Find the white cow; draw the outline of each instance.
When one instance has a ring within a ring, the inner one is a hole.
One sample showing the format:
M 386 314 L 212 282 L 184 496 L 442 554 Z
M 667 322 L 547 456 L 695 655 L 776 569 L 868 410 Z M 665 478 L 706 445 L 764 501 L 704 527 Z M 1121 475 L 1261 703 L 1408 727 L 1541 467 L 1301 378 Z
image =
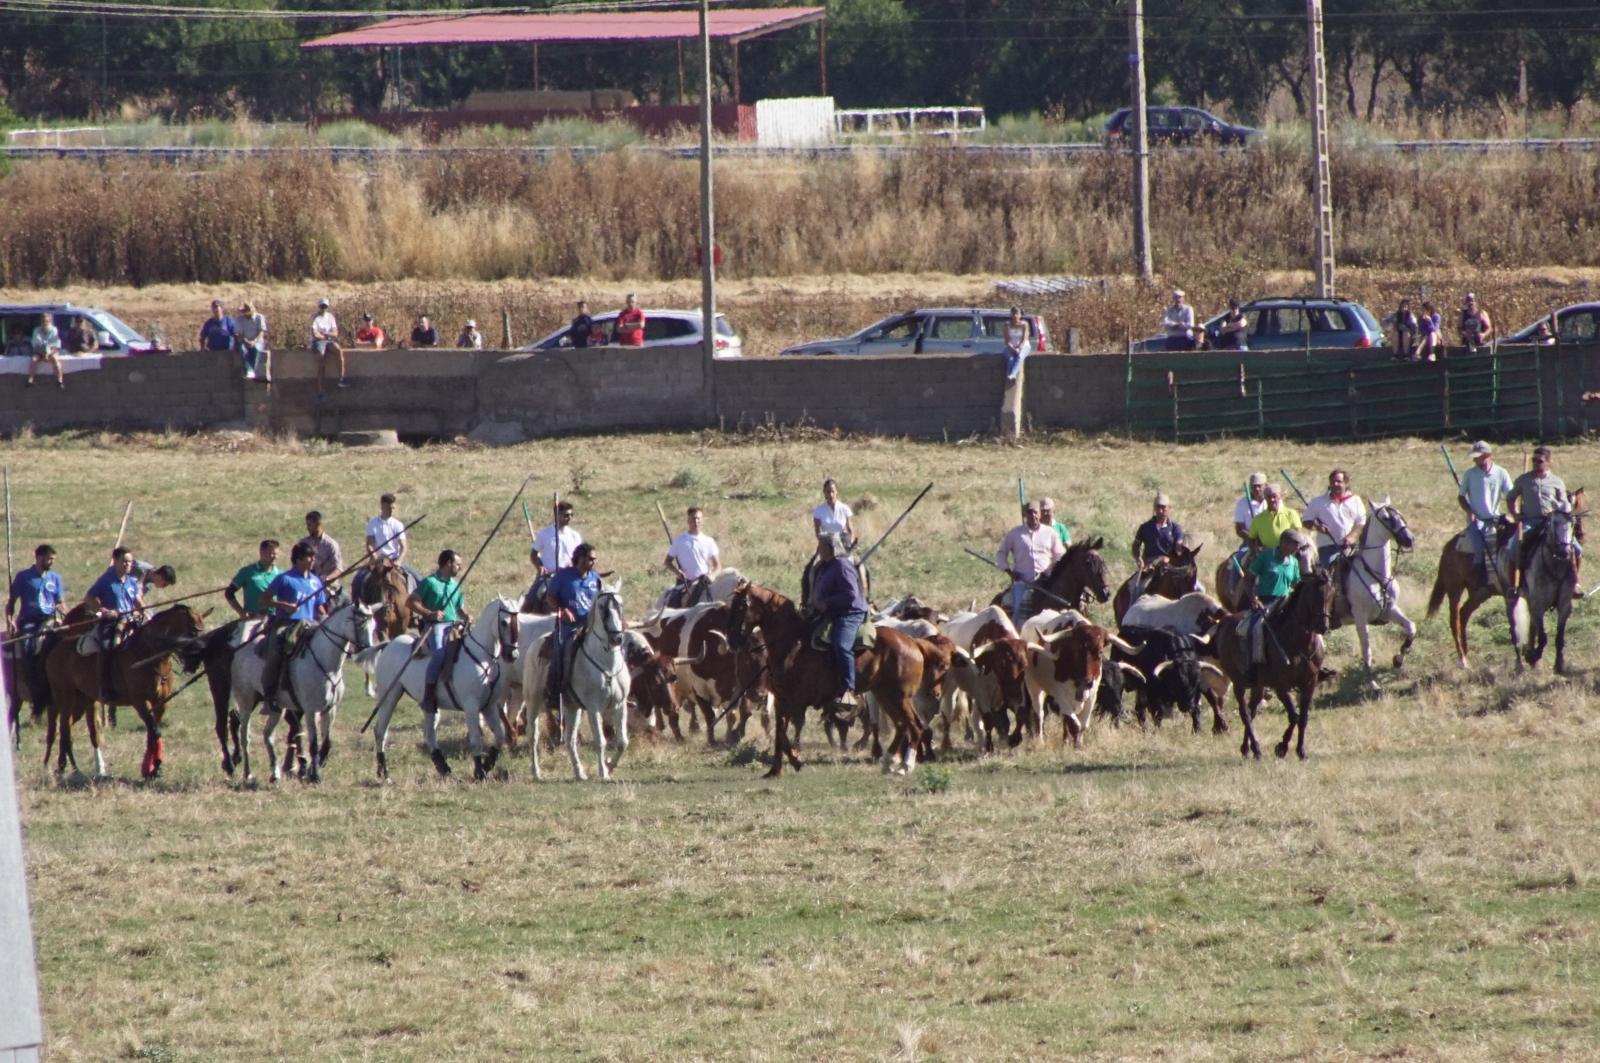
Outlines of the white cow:
M 1201 618 L 1208 615 L 1215 617 L 1226 613 L 1218 599 L 1204 592 L 1195 591 L 1174 600 L 1156 595 L 1146 595 L 1131 604 L 1118 625 L 1122 628 L 1137 627 L 1168 628 L 1179 634 L 1202 635 Z
M 999 638 L 1017 638 L 1018 633 L 1007 612 L 998 606 L 990 605 L 976 612 L 968 611 L 957 613 L 939 626 L 940 632 L 953 641 L 957 647 L 971 653 L 976 642 L 979 648 L 984 644 Z
M 1043 645 L 1045 636 L 1089 621 L 1083 614 L 1074 609 L 1060 610 L 1046 609 L 1024 621 L 1019 635 L 1026 642 L 1037 645 Z

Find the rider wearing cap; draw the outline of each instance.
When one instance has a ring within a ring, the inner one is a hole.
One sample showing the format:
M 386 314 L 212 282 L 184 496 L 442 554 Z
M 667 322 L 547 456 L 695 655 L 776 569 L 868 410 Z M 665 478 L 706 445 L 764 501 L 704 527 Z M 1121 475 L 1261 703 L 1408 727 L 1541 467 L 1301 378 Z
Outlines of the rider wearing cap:
M 1288 597 L 1301 578 L 1302 570 L 1298 553 L 1308 543 L 1302 532 L 1287 528 L 1279 538 L 1273 549 L 1261 551 L 1249 566 L 1241 592 L 1241 599 L 1250 602 L 1253 608 L 1262 609 L 1268 608 Z
M 1170 500 L 1164 492 L 1158 492 L 1153 499 L 1153 516 L 1137 528 L 1134 537 L 1132 551 L 1133 558 L 1142 570 L 1156 565 L 1170 559 L 1184 540 L 1184 532 L 1181 526 L 1170 518 Z
M 1055 530 L 1042 524 L 1038 507 L 1030 501 L 1023 508 L 1024 521 L 1005 535 L 997 551 L 995 564 L 1012 578 L 1010 614 L 1017 627 L 1031 614 L 1030 607 L 1030 584 L 1044 574 L 1066 552 Z
M 835 698 L 854 690 L 856 678 L 854 644 L 858 630 L 866 618 L 867 607 L 858 572 L 849 555 L 850 545 L 841 533 L 831 533 L 818 539 L 818 560 L 811 600 L 808 607 L 825 618 L 830 624 L 828 642 L 835 669 Z
M 558 617 L 546 689 L 546 702 L 549 707 L 557 707 L 564 686 L 568 649 L 577 633 L 582 629 L 592 608 L 602 589 L 599 574 L 594 571 L 595 549 L 586 541 L 575 548 L 570 566 L 559 569 L 555 574 L 546 593 L 546 605 Z
M 446 645 L 450 631 L 457 622 L 471 619 L 463 605 L 459 577 L 463 567 L 461 558 L 455 551 L 447 549 L 439 554 L 437 571 L 421 581 L 407 600 L 407 608 L 427 625 L 423 638 L 430 651 L 421 706 L 423 712 L 437 712 L 436 686 L 444 664 Z
M 1315 530 L 1319 567 L 1328 568 L 1343 552 L 1345 547 L 1355 542 L 1365 524 L 1366 512 L 1363 500 L 1349 490 L 1349 475 L 1344 469 L 1333 469 L 1329 475 L 1327 492 L 1312 499 L 1303 515 L 1302 527 Z
M 1542 540 L 1545 522 L 1554 509 L 1571 502 L 1571 496 L 1562 479 L 1553 472 L 1552 454 L 1548 447 L 1539 446 L 1532 453 L 1532 469 L 1514 479 L 1508 502 L 1508 510 L 1511 517 L 1519 522 L 1518 537 L 1519 549 L 1516 569 L 1515 588 L 1520 590 L 1524 569 Z M 1574 542 L 1574 551 L 1581 565 L 1581 545 Z M 1581 597 L 1582 592 L 1575 582 L 1575 595 Z
M 1040 499 L 1039 504 L 1040 521 L 1043 525 L 1052 529 L 1060 539 L 1064 547 L 1071 546 L 1071 536 L 1070 529 L 1062 522 L 1055 517 L 1056 506 L 1053 499 L 1047 496 Z
M 1472 549 L 1473 561 L 1480 582 L 1486 581 L 1493 566 L 1486 564 L 1489 532 L 1497 523 L 1513 491 L 1513 482 L 1508 472 L 1494 463 L 1490 443 L 1480 440 L 1474 444 L 1471 453 L 1473 464 L 1462 476 L 1458 494 L 1458 505 L 1470 518 L 1464 532 Z
M 279 713 L 278 690 L 287 647 L 305 625 L 319 620 L 327 614 L 328 598 L 324 582 L 312 569 L 316 554 L 311 547 L 299 542 L 291 550 L 291 568 L 279 574 L 266 589 L 263 603 L 272 611 L 262 635 L 265 642 L 265 659 L 262 675 L 262 691 L 268 714 Z

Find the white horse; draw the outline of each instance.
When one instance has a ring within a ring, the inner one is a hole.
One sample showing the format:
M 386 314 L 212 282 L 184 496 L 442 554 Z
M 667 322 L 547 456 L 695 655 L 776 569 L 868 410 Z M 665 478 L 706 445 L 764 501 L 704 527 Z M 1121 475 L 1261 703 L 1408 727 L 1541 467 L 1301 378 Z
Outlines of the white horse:
M 512 598 L 502 597 L 491 600 L 461 638 L 454 665 L 440 674 L 436 688 L 437 708 L 464 712 L 476 780 L 488 778 L 506 741 L 498 707 L 518 657 L 518 602 Z M 376 710 L 375 748 L 378 778 L 388 779 L 386 745 L 390 720 L 402 693 L 421 703 L 425 687 L 428 658 L 423 640 L 408 633 L 368 652 L 376 656 L 375 669 L 381 695 Z M 422 718 L 423 742 L 440 777 L 451 775 L 451 769 L 438 745 L 436 732 L 438 713 L 424 713 Z M 496 743 L 484 751 L 481 721 L 486 715 Z
M 1555 671 L 1557 675 L 1566 675 L 1565 643 L 1567 622 L 1571 611 L 1577 579 L 1575 541 L 1579 536 L 1583 514 L 1581 489 L 1562 502 L 1546 518 L 1543 537 L 1527 561 L 1522 589 L 1518 595 L 1512 613 L 1513 650 L 1517 655 L 1518 672 L 1522 670 L 1524 658 L 1529 667 L 1537 666 L 1547 646 L 1545 615 L 1551 609 L 1557 610 L 1556 651 Z
M 332 608 L 324 619 L 309 625 L 302 637 L 303 650 L 284 662 L 280 678 L 279 713 L 266 713 L 263 738 L 269 758 L 271 782 L 282 778 L 282 768 L 273 743 L 273 735 L 285 707 L 303 712 L 307 758 L 306 778 L 316 782 L 331 750 L 332 722 L 345 691 L 343 668 L 346 658 L 371 648 L 374 637 L 374 614 L 370 608 L 342 597 L 333 599 Z M 239 722 L 237 742 L 245 780 L 250 780 L 249 735 L 251 715 L 264 696 L 262 681 L 265 661 L 257 641 L 233 655 L 230 676 L 231 698 Z M 240 626 L 241 644 L 255 640 L 264 622 L 251 620 Z
M 1393 668 L 1400 669 L 1416 637 L 1417 627 L 1400 609 L 1398 584 L 1393 574 L 1391 544 L 1403 551 L 1412 549 L 1415 540 L 1404 518 L 1386 497 L 1376 505 L 1368 501 L 1368 516 L 1354 552 L 1345 566 L 1341 600 L 1338 604 L 1340 620 L 1352 620 L 1357 630 L 1363 666 L 1370 671 L 1373 665 L 1369 626 L 1392 622 L 1400 626 L 1405 636 L 1401 649 L 1393 659 Z
M 580 711 L 587 714 L 590 732 L 597 748 L 597 776 L 608 781 L 629 744 L 627 725 L 627 701 L 631 685 L 624 650 L 625 623 L 619 584 L 599 593 L 577 637 L 579 644 L 570 665 L 562 698 L 562 730 L 576 780 L 587 779 L 579 758 L 577 724 Z M 528 739 L 534 778 L 543 779 L 540 761 L 540 731 L 550 662 L 536 652 L 525 661 L 523 689 L 528 721 Z M 611 726 L 618 742 L 616 755 L 608 767 L 603 722 Z
M 697 604 L 712 602 L 726 603 L 731 601 L 735 587 L 744 580 L 741 574 L 736 568 L 723 568 L 711 579 L 707 593 Z M 661 592 L 654 604 L 650 617 L 646 622 L 653 619 L 666 608 L 669 596 L 677 587 L 669 587 Z

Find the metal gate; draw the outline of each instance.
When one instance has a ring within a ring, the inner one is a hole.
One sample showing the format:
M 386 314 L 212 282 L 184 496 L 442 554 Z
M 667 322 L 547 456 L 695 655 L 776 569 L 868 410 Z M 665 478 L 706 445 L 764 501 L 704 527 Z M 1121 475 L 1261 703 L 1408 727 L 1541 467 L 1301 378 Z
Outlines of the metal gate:
M 1228 436 L 1291 437 L 1298 439 L 1361 439 L 1393 436 L 1454 434 L 1559 437 L 1583 430 L 1577 410 L 1585 386 L 1583 349 L 1518 345 L 1474 355 L 1460 354 L 1435 363 L 1376 361 L 1337 351 L 1128 355 L 1125 405 L 1127 430 L 1133 436 L 1182 441 Z

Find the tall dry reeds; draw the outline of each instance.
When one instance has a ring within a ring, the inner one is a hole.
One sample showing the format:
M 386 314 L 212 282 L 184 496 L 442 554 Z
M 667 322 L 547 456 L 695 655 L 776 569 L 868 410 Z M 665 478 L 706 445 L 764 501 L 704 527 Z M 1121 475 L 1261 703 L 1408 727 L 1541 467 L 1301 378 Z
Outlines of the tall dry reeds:
M 0 286 L 39 287 L 73 282 L 256 281 L 310 277 L 356 281 L 557 276 L 663 279 L 693 275 L 697 240 L 697 171 L 694 162 L 624 151 L 580 161 L 564 154 L 546 163 L 486 152 L 360 166 L 311 154 L 201 166 L 130 163 L 27 162 L 0 181 Z M 1127 160 L 1113 156 L 1060 160 L 975 156 L 934 148 L 892 158 L 866 153 L 838 160 L 729 159 L 718 166 L 718 230 L 728 273 L 738 276 L 904 272 L 1104 274 L 1125 271 L 1129 260 Z M 1600 155 L 1412 156 L 1356 149 L 1336 156 L 1334 176 L 1339 254 L 1349 264 L 1403 269 L 1451 263 L 1586 266 L 1600 261 Z M 1152 172 L 1155 252 L 1165 262 L 1241 261 L 1258 270 L 1303 267 L 1309 255 L 1308 160 L 1293 144 L 1273 143 L 1242 153 L 1158 153 Z

